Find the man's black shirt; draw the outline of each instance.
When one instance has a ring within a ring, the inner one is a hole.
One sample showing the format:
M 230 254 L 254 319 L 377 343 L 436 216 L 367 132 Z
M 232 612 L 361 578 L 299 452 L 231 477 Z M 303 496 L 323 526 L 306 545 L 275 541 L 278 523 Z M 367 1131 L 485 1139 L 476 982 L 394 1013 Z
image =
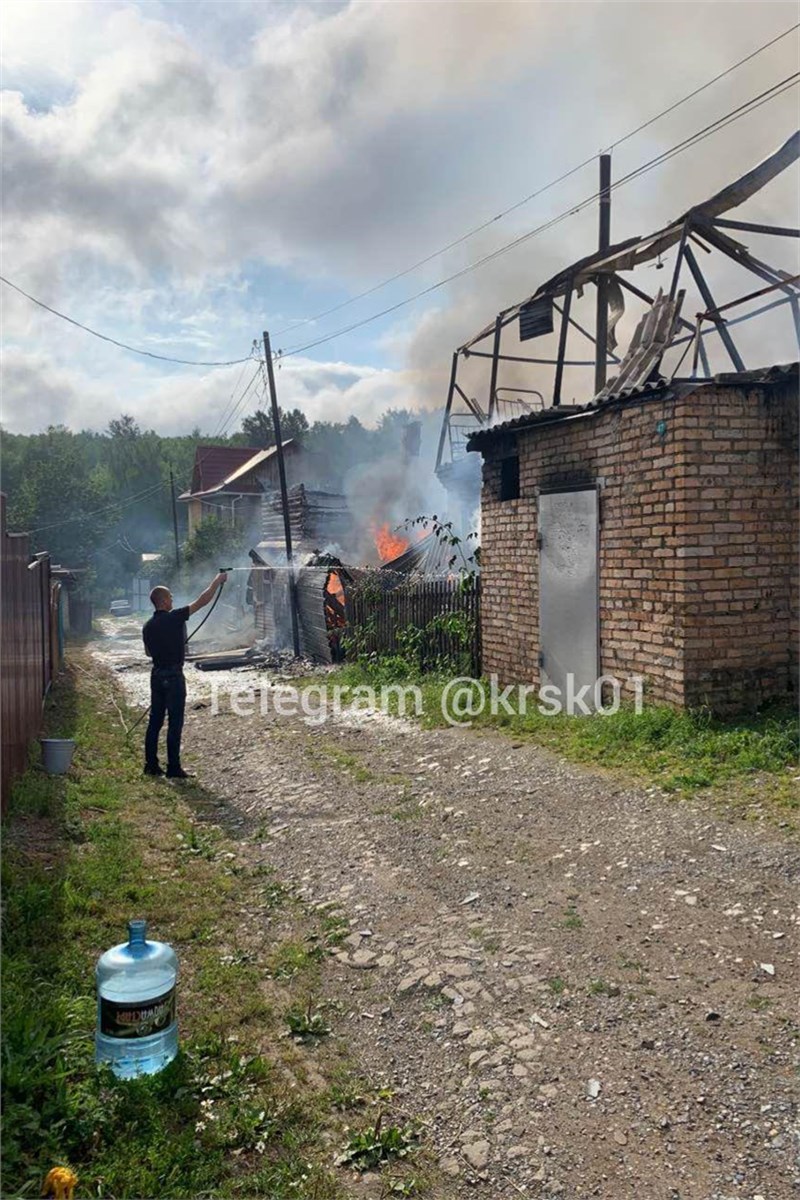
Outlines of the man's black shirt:
M 186 624 L 190 614 L 189 606 L 169 611 L 157 610 L 143 627 L 143 639 L 146 652 L 153 659 L 153 666 L 157 669 L 179 668 L 183 666 L 185 654 Z

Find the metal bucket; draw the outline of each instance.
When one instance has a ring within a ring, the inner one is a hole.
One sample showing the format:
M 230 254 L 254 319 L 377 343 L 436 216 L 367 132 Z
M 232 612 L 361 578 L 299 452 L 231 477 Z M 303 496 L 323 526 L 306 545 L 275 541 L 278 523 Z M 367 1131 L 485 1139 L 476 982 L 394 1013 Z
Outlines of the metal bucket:
M 66 773 L 70 766 L 76 746 L 75 741 L 70 739 L 43 739 L 39 740 L 42 748 L 42 759 L 45 772 L 51 775 L 61 775 Z

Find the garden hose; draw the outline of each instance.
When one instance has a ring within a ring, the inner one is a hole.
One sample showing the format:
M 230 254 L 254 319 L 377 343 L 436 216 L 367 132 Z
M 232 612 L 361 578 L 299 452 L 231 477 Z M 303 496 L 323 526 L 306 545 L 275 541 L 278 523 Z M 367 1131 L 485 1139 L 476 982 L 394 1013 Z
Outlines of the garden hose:
M 202 627 L 212 614 L 222 594 L 225 584 L 224 580 L 220 586 L 210 608 L 201 621 L 192 632 L 187 635 L 186 642 L 188 642 Z M 126 738 L 129 738 L 132 733 L 139 725 L 149 713 L 151 706 L 149 705 L 137 719 L 127 732 Z M 226 573 L 233 568 L 219 568 L 219 573 Z

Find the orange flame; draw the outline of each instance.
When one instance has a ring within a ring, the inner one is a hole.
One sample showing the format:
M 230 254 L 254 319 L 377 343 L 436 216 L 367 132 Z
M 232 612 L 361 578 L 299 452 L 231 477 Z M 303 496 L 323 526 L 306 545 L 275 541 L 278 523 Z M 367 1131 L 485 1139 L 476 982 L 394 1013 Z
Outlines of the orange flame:
M 409 547 L 410 543 L 408 538 L 391 530 L 388 521 L 380 525 L 373 524 L 372 533 L 378 553 L 382 562 L 388 562 L 403 554 Z
M 325 590 L 325 596 L 337 602 L 343 608 L 346 602 L 345 590 L 338 572 L 332 571 L 329 575 Z M 333 629 L 343 626 L 346 622 L 342 613 L 329 604 L 326 607 L 326 624 Z
M 336 571 L 331 571 L 328 580 L 326 591 L 336 598 L 343 606 L 345 602 L 345 594 L 343 585 L 339 575 Z

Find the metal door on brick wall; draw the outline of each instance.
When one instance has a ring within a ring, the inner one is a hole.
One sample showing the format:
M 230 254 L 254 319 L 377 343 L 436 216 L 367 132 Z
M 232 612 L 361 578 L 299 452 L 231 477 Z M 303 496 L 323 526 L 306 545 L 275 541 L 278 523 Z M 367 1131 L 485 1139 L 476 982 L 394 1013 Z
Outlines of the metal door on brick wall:
M 539 496 L 539 616 L 541 683 L 556 685 L 563 698 L 576 694 L 587 684 L 590 689 L 584 701 L 593 708 L 594 689 L 599 673 L 598 571 L 598 493 L 595 486 L 577 489 L 542 491 Z

